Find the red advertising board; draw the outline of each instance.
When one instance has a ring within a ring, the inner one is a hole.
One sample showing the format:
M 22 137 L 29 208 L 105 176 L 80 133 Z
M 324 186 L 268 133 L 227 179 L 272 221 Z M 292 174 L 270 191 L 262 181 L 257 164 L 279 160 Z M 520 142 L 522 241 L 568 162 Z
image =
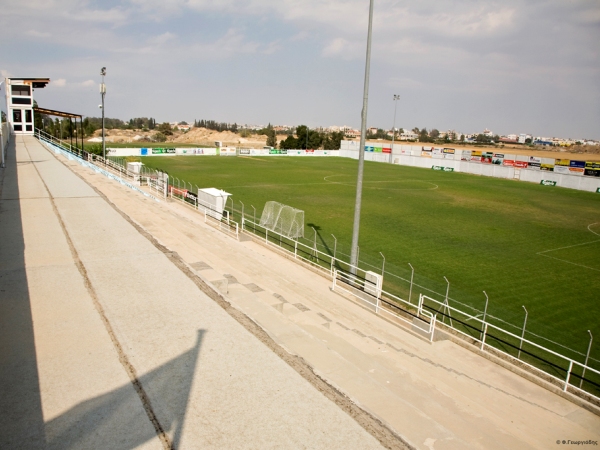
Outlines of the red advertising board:
M 392 153 L 392 151 L 391 147 L 389 148 L 383 147 L 382 150 L 383 153 Z
M 527 168 L 528 166 L 528 162 L 526 161 L 514 161 L 514 167 L 519 168 Z

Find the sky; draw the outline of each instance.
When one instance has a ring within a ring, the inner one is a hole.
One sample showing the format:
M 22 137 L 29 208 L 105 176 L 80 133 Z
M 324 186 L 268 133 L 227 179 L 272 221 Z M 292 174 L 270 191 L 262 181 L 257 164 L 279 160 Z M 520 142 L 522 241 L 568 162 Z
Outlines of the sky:
M 320 126 L 345 125 L 360 128 L 363 92 L 369 0 L 149 0 L 99 1 L 83 0 L 2 0 L 0 54 L 0 76 L 49 77 L 52 83 L 33 94 L 41 107 L 98 117 L 100 68 L 106 66 L 106 116 L 127 120 L 132 117 L 154 117 L 158 122 L 207 119 L 242 124 L 276 124 Z M 395 120 L 396 127 L 482 132 L 486 127 L 498 134 L 525 133 L 549 137 L 600 139 L 600 0 L 431 0 L 427 1 L 375 0 L 368 112 L 368 126 L 391 129 Z

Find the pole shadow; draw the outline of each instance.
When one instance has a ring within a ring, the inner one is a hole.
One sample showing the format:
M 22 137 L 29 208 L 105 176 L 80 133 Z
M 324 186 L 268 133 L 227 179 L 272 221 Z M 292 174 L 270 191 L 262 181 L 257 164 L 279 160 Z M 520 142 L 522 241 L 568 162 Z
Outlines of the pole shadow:
M 130 382 L 118 388 L 98 397 L 82 402 L 46 424 L 47 449 L 109 448 L 115 450 L 126 450 L 133 449 L 157 437 L 157 432 L 150 421 L 148 415 L 141 412 L 141 400 Z M 187 351 L 139 378 L 139 382 L 150 400 L 150 405 L 145 405 L 152 409 L 163 431 L 171 437 L 172 448 L 179 448 L 192 384 L 202 341 L 205 330 L 198 330 L 196 344 Z

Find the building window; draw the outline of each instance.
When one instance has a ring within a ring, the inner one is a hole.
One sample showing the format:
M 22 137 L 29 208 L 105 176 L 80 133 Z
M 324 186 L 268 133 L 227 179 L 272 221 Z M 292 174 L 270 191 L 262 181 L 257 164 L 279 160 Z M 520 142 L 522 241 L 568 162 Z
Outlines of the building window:
M 17 98 L 13 97 L 12 100 L 12 104 L 26 105 L 30 105 L 31 103 L 31 98 Z
M 30 96 L 31 94 L 30 87 L 26 85 L 13 85 L 11 91 L 12 91 L 12 95 L 17 95 Z
M 14 109 L 13 112 L 13 122 L 22 122 L 22 111 L 19 109 Z
M 32 110 L 25 110 L 25 122 L 28 123 L 32 123 Z
M 22 125 L 18 124 L 19 125 L 15 124 L 14 127 L 14 131 L 22 131 Z
M 33 131 L 33 126 L 31 125 L 26 125 L 26 131 Z

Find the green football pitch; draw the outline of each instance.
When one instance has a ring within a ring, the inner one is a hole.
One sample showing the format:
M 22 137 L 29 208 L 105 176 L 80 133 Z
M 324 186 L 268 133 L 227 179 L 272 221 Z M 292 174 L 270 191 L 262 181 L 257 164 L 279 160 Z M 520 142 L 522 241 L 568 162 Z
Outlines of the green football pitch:
M 513 333 L 520 335 L 526 308 L 528 312 L 526 337 L 579 361 L 583 361 L 589 340 L 588 330 L 600 337 L 600 194 L 509 180 L 370 162 L 365 162 L 364 181 L 359 248 L 361 265 L 379 272 L 383 261 L 379 251 L 385 255 L 384 289 L 406 298 L 411 272 L 409 262 L 415 270 L 413 298 L 421 292 L 443 300 L 447 286 L 444 276 L 450 281 L 449 297 L 454 304 L 483 311 L 486 291 L 489 297 L 488 314 Z M 244 202 L 246 217 L 252 219 L 254 205 L 258 219 L 266 202 L 272 200 L 305 210 L 305 238 L 312 243 L 315 228 L 319 249 L 331 252 L 334 246 L 333 234 L 337 239 L 337 255 L 350 254 L 350 248 L 356 187 L 357 161 L 345 158 L 325 157 L 185 157 L 146 157 L 142 159 L 147 166 L 160 169 L 201 188 L 217 187 L 233 194 L 236 218 Z M 592 351 L 591 366 L 599 367 L 600 350 L 597 345 Z

